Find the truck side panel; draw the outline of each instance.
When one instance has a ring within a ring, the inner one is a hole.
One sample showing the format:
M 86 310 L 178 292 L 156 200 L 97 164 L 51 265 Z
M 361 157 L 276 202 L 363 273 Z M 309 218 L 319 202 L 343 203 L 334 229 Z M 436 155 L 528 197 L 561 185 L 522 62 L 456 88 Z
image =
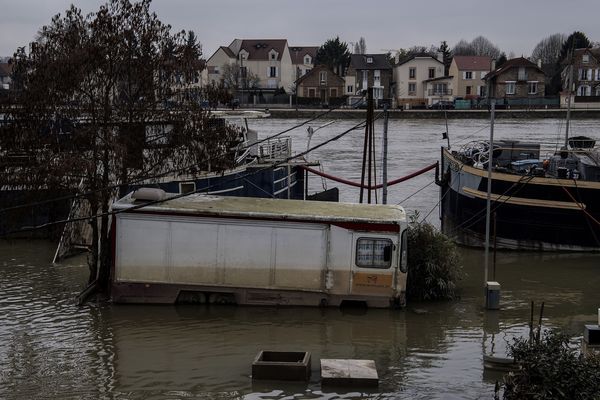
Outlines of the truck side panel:
M 327 236 L 327 225 L 241 220 L 197 218 L 191 221 L 185 217 L 153 215 L 150 222 L 147 217 L 134 215 L 120 215 L 118 219 L 115 280 L 119 282 L 149 282 L 188 285 L 192 284 L 232 287 L 245 287 L 320 290 L 324 288 L 323 273 L 326 266 Z

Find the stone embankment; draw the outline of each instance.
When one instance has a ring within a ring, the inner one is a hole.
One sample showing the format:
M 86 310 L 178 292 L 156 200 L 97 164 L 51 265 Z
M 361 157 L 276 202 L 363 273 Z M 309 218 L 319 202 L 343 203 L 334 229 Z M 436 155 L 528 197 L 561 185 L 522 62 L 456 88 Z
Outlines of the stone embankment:
M 389 111 L 389 117 L 393 119 L 444 119 L 446 114 L 448 119 L 490 119 L 490 113 L 487 109 L 469 110 L 447 110 L 446 112 L 438 110 L 401 110 L 395 109 Z M 513 109 L 511 110 L 496 110 L 495 118 L 500 119 L 516 119 L 521 118 L 525 119 L 548 118 L 565 119 L 567 111 L 564 109 Z M 292 118 L 307 119 L 313 117 L 328 111 L 325 109 L 304 109 L 282 108 L 256 108 L 262 111 L 266 110 L 270 113 L 272 118 Z M 366 110 L 346 109 L 335 109 L 327 114 L 327 118 L 336 119 L 366 119 Z M 596 119 L 600 118 L 600 109 L 580 109 L 578 110 L 571 110 L 571 119 Z M 381 111 L 383 110 L 376 110 L 376 114 Z

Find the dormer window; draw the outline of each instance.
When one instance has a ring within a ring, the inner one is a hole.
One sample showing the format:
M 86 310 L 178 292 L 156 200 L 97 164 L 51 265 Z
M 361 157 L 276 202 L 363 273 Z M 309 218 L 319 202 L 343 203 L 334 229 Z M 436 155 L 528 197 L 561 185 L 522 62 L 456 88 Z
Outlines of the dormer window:
M 366 60 L 367 63 L 369 64 L 373 63 L 373 58 L 371 57 L 367 57 Z
M 271 53 L 271 60 L 275 60 L 276 58 L 276 54 L 275 53 Z
M 589 63 L 589 56 L 588 54 L 584 54 L 582 57 L 582 63 Z
M 310 64 L 311 62 L 311 60 L 310 56 L 306 56 L 304 60 L 305 65 L 306 64 Z

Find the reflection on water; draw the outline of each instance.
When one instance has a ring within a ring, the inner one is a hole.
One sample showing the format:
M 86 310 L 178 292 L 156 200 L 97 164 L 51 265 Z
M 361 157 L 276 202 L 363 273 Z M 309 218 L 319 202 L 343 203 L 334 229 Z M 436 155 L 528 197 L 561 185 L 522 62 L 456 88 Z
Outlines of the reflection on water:
M 88 278 L 83 256 L 56 266 L 49 264 L 55 248 L 47 242 L 16 241 L 0 243 L 0 398 L 204 398 L 208 399 L 373 398 L 437 399 L 492 398 L 494 383 L 500 376 L 482 371 L 483 353 L 502 355 L 513 337 L 527 335 L 531 300 L 538 305 L 545 301 L 544 326 L 561 328 L 580 336 L 584 323 L 595 322 L 600 280 L 598 273 L 598 255 L 497 253 L 496 278 L 502 285 L 502 311 L 483 311 L 483 252 L 462 248 L 467 276 L 462 283 L 462 298 L 457 302 L 412 303 L 404 310 L 385 310 L 203 306 L 115 306 L 104 304 L 90 304 L 80 308 L 75 305 L 75 297 Z M 310 351 L 312 355 L 312 376 L 308 384 L 253 383 L 250 376 L 252 360 L 260 349 Z M 341 393 L 321 389 L 319 378 L 319 358 L 368 358 L 376 361 L 382 383 L 376 391 L 363 390 Z M 431 161 L 425 158 L 398 160 L 394 172 L 399 176 Z M 353 178 L 348 165 L 330 149 L 325 165 L 330 170 L 339 165 L 343 176 Z M 404 144 L 406 148 L 391 147 L 399 154 L 423 148 L 433 155 L 436 144 Z M 431 192 L 420 200 L 419 208 L 429 211 L 437 202 L 437 191 L 432 185 Z M 434 131 L 433 123 L 413 123 L 415 129 Z M 405 196 L 408 188 L 396 188 L 395 199 Z M 352 200 L 353 192 L 345 191 L 346 200 Z M 275 131 L 277 121 L 269 121 Z

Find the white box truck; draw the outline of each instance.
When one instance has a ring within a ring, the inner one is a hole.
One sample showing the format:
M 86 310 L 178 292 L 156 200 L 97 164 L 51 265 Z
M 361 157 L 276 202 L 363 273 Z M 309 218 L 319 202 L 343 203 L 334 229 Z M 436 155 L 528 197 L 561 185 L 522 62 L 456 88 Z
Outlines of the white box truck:
M 111 295 L 114 302 L 161 303 L 190 302 L 208 302 L 256 305 L 287 305 L 338 306 L 345 302 L 361 302 L 372 308 L 404 305 L 407 270 L 406 214 L 399 205 L 371 205 L 309 201 L 211 196 L 194 194 L 179 198 L 172 194 L 155 194 L 149 197 L 162 200 L 149 203 L 142 190 L 113 203 L 113 268 L 111 272 Z

